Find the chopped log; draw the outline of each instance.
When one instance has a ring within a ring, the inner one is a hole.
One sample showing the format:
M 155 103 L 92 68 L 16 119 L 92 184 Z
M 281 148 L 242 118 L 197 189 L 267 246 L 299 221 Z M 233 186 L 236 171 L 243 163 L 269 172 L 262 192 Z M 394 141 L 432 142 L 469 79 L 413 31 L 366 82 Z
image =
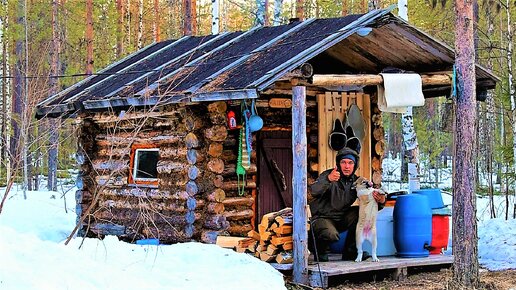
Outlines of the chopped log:
M 376 154 L 377 154 L 382 157 L 384 155 L 385 149 L 385 141 L 383 140 L 378 140 L 376 144 L 375 145 L 375 150 Z
M 272 230 L 279 236 L 283 236 L 287 235 L 292 234 L 292 226 L 290 225 L 283 225 L 274 229 Z
M 216 188 L 216 189 L 207 195 L 207 200 L 214 202 L 223 202 L 225 199 L 225 194 L 224 190 L 220 189 L 221 188 Z
M 188 169 L 188 178 L 191 180 L 195 180 L 199 176 L 200 172 L 198 168 L 194 165 L 191 165 Z
M 287 215 L 291 215 L 292 213 L 292 208 L 287 207 L 279 211 L 275 212 L 268 213 L 264 215 L 263 214 L 262 220 L 260 224 L 266 228 L 270 228 L 269 227 L 275 219 L 278 216 Z
M 374 139 L 378 141 L 379 140 L 383 140 L 384 138 L 384 128 L 382 127 L 376 127 L 373 131 L 373 135 Z
M 253 205 L 254 203 L 254 199 L 251 197 L 230 197 L 232 198 L 227 198 L 222 201 L 222 203 L 226 206 L 234 207 L 235 206 L 244 206 L 249 207 Z
M 254 212 L 252 211 L 253 210 L 248 209 L 244 210 L 238 211 L 239 210 L 227 211 L 222 214 L 226 217 L 227 220 L 235 221 L 238 220 L 247 220 L 251 219 L 254 215 Z
M 283 250 L 288 251 L 288 250 L 292 250 L 293 248 L 293 242 L 287 242 L 282 245 Z
M 214 157 L 220 157 L 222 153 L 223 149 L 223 145 L 220 143 L 212 143 L 209 145 L 208 154 L 209 156 Z
M 187 152 L 187 148 L 179 147 L 181 148 L 171 147 L 160 147 L 159 151 L 160 159 L 179 159 L 184 160 L 186 156 Z
M 194 130 L 197 128 L 201 128 L 203 127 L 203 123 L 202 120 L 199 119 L 194 117 L 192 114 L 188 114 L 183 120 L 187 131 L 189 131 L 189 132 Z
M 190 133 L 187 134 L 185 138 L 185 142 L 187 149 L 198 148 L 200 145 L 200 143 L 196 135 L 195 134 L 190 132 Z
M 254 239 L 254 240 L 259 241 L 260 239 L 260 234 L 254 230 L 252 230 L 248 232 L 247 236 Z
M 264 261 L 265 262 L 270 262 L 274 260 L 275 258 L 275 256 L 272 256 L 268 254 L 265 252 L 260 252 L 260 260 Z
M 292 225 L 293 220 L 292 216 L 277 216 L 275 219 L 275 221 L 278 225 L 280 227 L 286 225 Z
M 280 249 L 279 248 L 272 244 L 268 245 L 267 248 L 266 253 L 269 255 L 273 256 L 279 253 L 280 251 Z
M 310 165 L 309 167 L 311 172 L 318 172 L 319 168 L 319 164 L 315 162 L 312 162 L 311 160 Z
M 226 127 L 221 125 L 216 125 L 212 127 L 205 130 L 205 138 L 212 141 L 224 141 L 226 138 L 228 134 Z
M 256 241 L 251 238 L 246 238 L 239 240 L 237 243 L 237 247 L 244 248 L 248 248 L 249 246 L 250 245 L 256 243 Z
M 374 114 L 372 117 L 372 123 L 376 126 L 380 126 L 382 123 L 382 119 L 381 114 Z
M 272 236 L 271 241 L 272 244 L 276 246 L 279 246 L 284 244 L 285 243 L 289 242 L 293 242 L 293 240 L 292 236 L 283 236 L 285 237 Z
M 377 171 L 381 169 L 381 163 L 379 159 L 376 156 L 372 158 L 372 169 L 373 171 Z
M 208 229 L 221 230 L 226 230 L 229 226 L 229 222 L 227 221 L 225 216 L 221 215 L 213 215 L 211 216 L 207 216 L 205 220 L 203 226 Z
M 157 164 L 157 171 L 160 175 L 161 174 L 182 173 L 187 171 L 189 167 L 187 163 L 174 161 L 164 160 L 159 160 Z
M 208 112 L 213 113 L 220 113 L 225 114 L 225 113 L 227 110 L 227 106 L 226 102 L 222 101 L 219 101 L 211 103 L 208 106 Z
M 310 158 L 314 158 L 318 156 L 318 151 L 316 147 L 309 147 L 308 150 L 308 157 Z
M 209 213 L 216 214 L 220 214 L 225 211 L 224 210 L 225 208 L 223 203 L 222 203 L 216 202 L 218 203 L 208 203 L 206 206 L 206 211 Z
M 226 162 L 224 169 L 224 170 L 222 173 L 223 176 L 236 176 L 236 164 L 234 163 L 230 163 Z M 257 173 L 257 166 L 255 163 L 251 163 L 250 168 L 245 172 L 249 175 L 252 175 Z
M 278 264 L 288 264 L 293 263 L 293 256 L 291 252 L 282 252 L 278 254 L 277 255 L 275 259 Z
M 193 165 L 197 163 L 198 159 L 198 155 L 196 150 L 194 149 L 189 149 L 187 152 L 187 160 L 188 164 L 189 164 Z
M 223 189 L 226 191 L 237 191 L 239 187 L 243 186 L 242 185 L 242 181 L 240 181 L 240 183 L 236 180 L 231 180 L 229 181 L 225 181 L 221 187 Z M 256 187 L 256 182 L 250 179 L 247 179 L 245 183 L 245 189 L 255 189 Z
M 233 249 L 238 246 L 239 241 L 249 239 L 249 238 L 242 237 L 226 236 L 218 236 L 216 239 L 216 245 L 220 246 L 220 247 Z
M 247 248 L 249 251 L 253 253 L 256 252 L 257 247 L 258 245 L 258 241 L 255 240 L 254 243 L 249 244 L 248 248 Z
M 193 196 L 197 194 L 199 192 L 197 184 L 193 181 L 188 181 L 186 185 L 186 192 L 190 195 L 188 196 Z
M 270 241 L 272 237 L 272 235 L 273 233 L 269 231 L 265 231 L 261 233 L 260 234 L 260 241 Z
M 222 175 L 216 175 L 213 180 L 213 185 L 218 188 L 219 188 L 223 187 L 224 183 L 224 179 Z
M 253 227 L 249 224 L 244 224 L 246 225 L 230 225 L 228 229 L 227 230 L 230 234 L 235 235 L 239 235 L 243 236 L 247 234 L 252 228 Z
M 211 172 L 219 174 L 223 172 L 224 170 L 224 161 L 220 160 L 222 159 L 215 158 L 215 159 L 210 160 L 207 165 L 208 170 L 212 171 Z

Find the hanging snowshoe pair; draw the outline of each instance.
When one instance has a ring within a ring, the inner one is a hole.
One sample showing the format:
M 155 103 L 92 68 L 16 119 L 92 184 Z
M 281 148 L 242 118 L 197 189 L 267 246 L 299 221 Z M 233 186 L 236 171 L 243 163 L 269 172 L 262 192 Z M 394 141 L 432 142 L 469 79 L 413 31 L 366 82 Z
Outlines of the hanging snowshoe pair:
M 365 136 L 365 123 L 362 116 L 360 110 L 356 104 L 352 104 L 348 109 L 346 115 L 347 117 L 344 124 L 337 117 L 334 121 L 333 129 L 329 136 L 329 145 L 332 150 L 337 151 L 341 150 L 342 148 L 347 147 L 354 150 L 360 154 L 362 141 Z

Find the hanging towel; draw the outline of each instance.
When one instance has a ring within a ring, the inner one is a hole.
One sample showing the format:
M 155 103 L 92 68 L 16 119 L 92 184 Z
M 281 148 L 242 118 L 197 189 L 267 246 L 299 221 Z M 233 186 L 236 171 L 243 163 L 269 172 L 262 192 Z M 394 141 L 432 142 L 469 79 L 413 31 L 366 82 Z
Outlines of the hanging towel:
M 383 85 L 378 85 L 378 105 L 380 110 L 384 112 L 403 113 L 407 112 L 407 107 L 412 106 L 423 106 L 425 102 L 422 90 L 422 81 L 419 74 L 405 74 L 381 73 L 383 80 Z

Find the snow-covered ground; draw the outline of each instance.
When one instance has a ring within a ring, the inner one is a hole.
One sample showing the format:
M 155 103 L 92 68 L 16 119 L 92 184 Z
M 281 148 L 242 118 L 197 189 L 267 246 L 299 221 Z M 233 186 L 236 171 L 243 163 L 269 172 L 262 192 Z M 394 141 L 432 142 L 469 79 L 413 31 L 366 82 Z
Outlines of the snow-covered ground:
M 56 290 L 61 289 L 122 289 L 126 290 L 137 289 L 222 289 L 226 290 L 235 289 L 285 289 L 282 275 L 268 264 L 246 254 L 241 254 L 217 246 L 197 243 L 187 243 L 172 245 L 136 245 L 118 241 L 115 237 L 108 237 L 104 240 L 75 238 L 65 247 L 64 241 L 73 228 L 76 220 L 73 190 L 68 191 L 66 210 L 60 193 L 47 191 L 27 192 L 27 200 L 23 199 L 21 191 L 14 189 L 9 196 L 0 217 L 0 289 L 21 289 L 25 290 L 40 289 Z M 516 220 L 490 219 L 487 209 L 488 198 L 477 198 L 479 224 L 479 259 L 482 266 L 491 270 L 516 269 Z M 450 195 L 443 193 L 444 204 L 451 205 L 452 200 Z M 5 194 L 1 189 L 0 198 Z

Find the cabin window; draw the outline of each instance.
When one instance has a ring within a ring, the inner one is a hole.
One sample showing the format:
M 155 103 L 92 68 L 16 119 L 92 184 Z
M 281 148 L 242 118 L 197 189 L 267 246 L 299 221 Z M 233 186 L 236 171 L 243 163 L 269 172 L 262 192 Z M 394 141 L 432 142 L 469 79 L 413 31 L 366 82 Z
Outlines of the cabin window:
M 144 145 L 134 145 L 131 151 L 131 173 L 129 177 L 129 182 L 133 184 L 145 184 L 156 185 L 158 184 L 157 173 L 157 165 L 159 158 L 159 148 L 155 148 L 154 146 Z

